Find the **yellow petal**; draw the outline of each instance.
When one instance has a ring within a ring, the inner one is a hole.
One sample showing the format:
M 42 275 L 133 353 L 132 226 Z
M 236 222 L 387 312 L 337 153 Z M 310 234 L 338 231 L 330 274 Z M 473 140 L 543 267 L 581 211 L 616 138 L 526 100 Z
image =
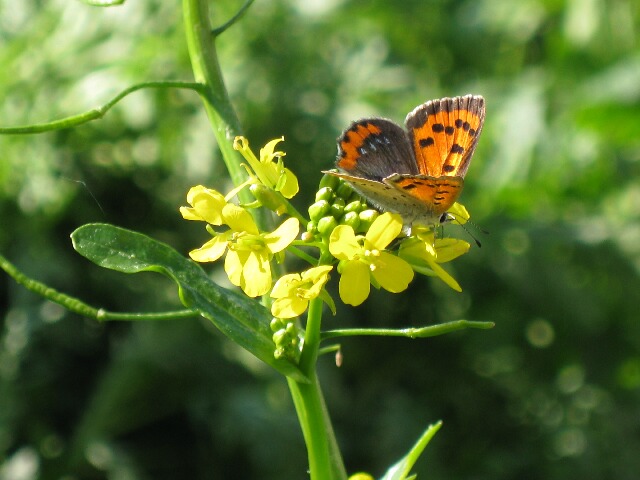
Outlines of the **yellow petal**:
M 201 262 L 210 262 L 218 260 L 224 253 L 228 244 L 227 235 L 221 234 L 211 239 L 198 249 L 192 250 L 189 254 L 194 261 Z
M 269 258 L 261 252 L 249 252 L 246 260 L 243 265 L 241 287 L 248 297 L 255 297 L 263 295 L 267 293 L 271 287 L 272 279 Z
M 203 221 L 204 219 L 197 214 L 195 210 L 191 207 L 180 207 L 180 209 L 179 210 L 184 219 L 188 220 Z
M 254 235 L 258 235 L 259 231 L 250 213 L 243 208 L 233 204 L 226 204 L 222 210 L 222 215 L 224 223 L 230 227 L 233 231 L 240 232 L 246 232 Z
M 385 248 L 401 233 L 403 224 L 401 215 L 386 212 L 375 219 L 375 220 L 369 229 L 365 237 L 365 248 L 370 249 L 374 248 L 381 250 Z
M 450 275 L 439 265 L 433 260 L 428 260 L 429 265 L 435 274 L 437 276 L 449 286 L 453 289 L 459 292 L 462 292 L 462 289 L 456 280 Z
M 243 263 L 245 262 L 249 252 L 243 251 L 229 250 L 225 259 L 225 263 L 224 268 L 231 283 L 237 286 L 241 286 L 242 278 Z
M 454 223 L 463 224 L 469 220 L 470 216 L 466 208 L 461 204 L 456 202 L 447 212 L 452 215 L 454 219 Z
M 433 238 L 431 234 L 427 235 L 418 235 L 418 238 L 414 237 L 410 237 L 402 241 L 399 251 L 399 256 L 407 260 L 412 263 L 423 263 L 428 258 L 435 259 L 437 254 L 433 244 Z
M 436 260 L 439 263 L 446 263 L 468 252 L 471 246 L 468 242 L 458 239 L 449 238 L 445 239 L 436 240 L 435 246 L 437 255 Z
M 414 274 L 413 270 L 409 264 L 404 260 L 394 255 L 387 252 L 381 252 L 380 257 L 375 261 L 372 273 L 374 278 L 384 289 L 393 293 L 397 293 L 405 290 L 413 278 Z
M 280 192 L 284 197 L 289 199 L 293 197 L 298 193 L 299 189 L 299 185 L 298 180 L 296 176 L 292 171 L 287 168 L 285 168 L 283 173 L 278 181 L 277 187 Z
M 224 196 L 215 190 L 209 189 L 201 185 L 191 187 L 187 195 L 187 201 L 194 208 L 182 207 L 180 210 L 186 220 L 203 220 L 213 225 L 221 225 L 222 221 L 221 212 L 226 203 Z
M 331 232 L 330 239 L 329 249 L 332 255 L 337 258 L 343 260 L 350 260 L 354 259 L 356 255 L 363 251 L 363 247 L 358 242 L 354 231 L 352 227 L 347 225 L 339 225 Z
M 333 266 L 327 265 L 323 265 L 311 268 L 301 273 L 301 279 L 304 281 L 311 281 L 314 283 L 321 282 L 323 283 L 327 281 L 329 272 L 333 269 Z
M 267 247 L 273 254 L 283 250 L 293 242 L 299 233 L 299 223 L 298 219 L 291 217 L 283 222 L 276 230 L 271 233 L 262 235 L 264 240 L 266 241 Z
M 272 304 L 271 312 L 274 317 L 283 318 L 291 318 L 299 316 L 304 313 L 308 306 L 308 301 L 294 297 L 289 297 L 278 299 Z
M 300 274 L 294 273 L 292 274 L 287 274 L 279 278 L 276 282 L 271 292 L 270 296 L 277 299 L 286 297 L 290 295 L 293 290 L 301 283 L 301 279 Z
M 370 291 L 370 275 L 368 265 L 358 260 L 346 262 L 343 267 L 339 285 L 339 293 L 340 297 L 345 304 L 356 306 L 364 302 L 368 296 Z
M 281 157 L 286 154 L 283 152 L 275 152 L 274 154 L 275 147 L 277 144 L 284 141 L 284 136 L 274 139 L 268 142 L 264 147 L 260 149 L 260 161 L 263 163 L 271 162 L 273 159 L 273 157 Z

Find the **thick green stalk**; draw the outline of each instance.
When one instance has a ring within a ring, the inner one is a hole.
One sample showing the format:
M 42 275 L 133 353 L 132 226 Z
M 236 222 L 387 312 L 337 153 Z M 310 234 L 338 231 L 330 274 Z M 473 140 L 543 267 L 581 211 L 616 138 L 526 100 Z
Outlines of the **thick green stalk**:
M 320 329 L 322 310 L 322 300 L 315 299 L 310 302 L 303 352 L 300 361 L 300 367 L 302 371 L 311 381 L 310 383 L 300 383 L 289 378 L 288 383 L 301 426 L 308 452 L 310 477 L 313 480 L 342 480 L 347 478 L 340 451 L 335 436 L 316 373 L 316 364 L 320 338 Z
M 241 166 L 241 157 L 233 148 L 233 141 L 236 135 L 242 135 L 240 123 L 231 103 L 227 92 L 219 65 L 209 15 L 208 0 L 183 0 L 183 11 L 185 26 L 185 33 L 195 80 L 203 86 L 205 90 L 202 99 L 225 163 L 234 185 L 240 185 L 247 177 L 246 171 Z M 240 200 L 247 203 L 253 200 L 248 192 L 244 190 L 239 193 Z
M 239 154 L 232 147 L 234 137 L 241 133 L 240 124 L 231 104 L 225 87 L 217 58 L 212 31 L 223 32 L 229 25 L 220 30 L 211 30 L 207 0 L 183 0 L 183 11 L 186 35 L 195 81 L 203 85 L 204 91 L 202 98 L 229 173 L 235 185 L 240 185 L 246 178 L 246 173 L 240 165 L 241 160 Z M 320 326 L 322 302 L 314 299 L 310 307 L 304 348 L 301 359 L 310 383 L 299 383 L 288 377 L 289 385 L 308 451 L 310 475 L 313 480 L 346 480 L 346 474 L 329 417 L 315 371 L 318 348 L 320 340 Z M 239 193 L 240 200 L 249 204 L 251 200 L 246 190 Z

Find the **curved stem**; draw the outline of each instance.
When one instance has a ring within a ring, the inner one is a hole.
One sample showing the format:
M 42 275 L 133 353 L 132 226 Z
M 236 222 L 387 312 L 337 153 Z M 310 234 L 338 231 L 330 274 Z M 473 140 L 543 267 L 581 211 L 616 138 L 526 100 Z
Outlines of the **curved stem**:
M 126 96 L 138 90 L 146 88 L 180 88 L 193 90 L 199 93 L 204 93 L 204 86 L 198 83 L 177 81 L 151 81 L 133 85 L 123 90 L 111 100 L 103 105 L 83 113 L 44 123 L 34 124 L 26 126 L 4 127 L 0 127 L 0 134 L 34 134 L 74 127 L 101 118 L 116 104 Z
M 181 318 L 191 318 L 196 317 L 200 314 L 191 310 L 183 310 L 166 312 L 150 313 L 123 313 L 111 312 L 91 306 L 80 300 L 65 294 L 61 292 L 27 276 L 19 270 L 3 256 L 0 254 L 0 267 L 19 284 L 31 291 L 49 300 L 62 306 L 70 311 L 86 317 L 92 318 L 98 321 L 123 320 L 141 321 L 160 320 L 167 320 Z
M 216 28 L 212 31 L 213 36 L 217 36 L 224 32 L 241 18 L 255 0 L 247 0 L 242 7 L 238 10 L 234 16 L 222 25 Z

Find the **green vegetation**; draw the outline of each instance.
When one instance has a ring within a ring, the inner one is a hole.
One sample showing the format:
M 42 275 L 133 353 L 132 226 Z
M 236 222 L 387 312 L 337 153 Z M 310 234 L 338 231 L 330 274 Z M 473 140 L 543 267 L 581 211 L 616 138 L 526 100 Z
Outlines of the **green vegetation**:
M 640 50 L 640 7 L 635 1 L 478 1 L 255 1 L 238 22 L 217 37 L 218 60 L 240 122 L 231 129 L 246 136 L 256 148 L 283 134 L 286 165 L 297 174 L 301 192 L 291 201 L 300 212 L 313 203 L 322 171 L 334 165 L 337 135 L 354 119 L 376 114 L 402 122 L 407 112 L 428 99 L 472 93 L 485 96 L 488 117 L 460 198 L 485 235 L 467 227 L 483 243 L 447 267 L 463 289 L 460 294 L 436 279 L 417 276 L 403 296 L 377 290 L 357 309 L 340 304 L 335 317 L 325 313 L 323 330 L 420 328 L 459 320 L 496 323 L 491 330 L 466 329 L 429 339 L 343 336 L 340 369 L 329 354 L 319 358 L 319 377 L 348 472 L 367 471 L 378 477 L 403 456 L 431 423 L 444 422 L 412 471 L 431 479 L 635 479 L 640 468 L 640 295 Z M 174 88 L 141 88 L 82 125 L 29 135 L 14 131 L 0 137 L 0 252 L 29 277 L 110 312 L 162 312 L 182 307 L 174 283 L 156 274 L 127 275 L 98 268 L 73 250 L 69 234 L 87 223 L 108 223 L 145 233 L 185 255 L 208 239 L 200 225 L 183 220 L 178 210 L 191 186 L 201 184 L 226 192 L 232 188 L 216 138 L 209 125 L 194 81 L 179 2 L 131 1 L 103 9 L 80 2 L 25 0 L 0 4 L 0 128 L 37 125 L 92 111 L 133 85 L 169 80 Z M 194 317 L 138 322 L 101 322 L 68 312 L 0 274 L 0 478 L 157 478 L 305 478 L 308 454 L 283 376 L 221 335 L 210 322 Z M 210 1 L 213 25 L 224 25 L 243 5 L 239 0 Z M 222 268 L 206 267 L 216 283 L 229 287 Z M 444 235 L 466 236 L 459 226 L 446 225 Z

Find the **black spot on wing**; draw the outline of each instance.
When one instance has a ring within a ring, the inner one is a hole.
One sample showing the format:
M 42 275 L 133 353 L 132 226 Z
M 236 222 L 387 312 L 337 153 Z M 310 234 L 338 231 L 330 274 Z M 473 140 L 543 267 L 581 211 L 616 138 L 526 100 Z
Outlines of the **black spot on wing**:
M 433 137 L 429 137 L 421 139 L 420 138 L 419 143 L 420 147 L 425 148 L 434 145 L 435 142 Z
M 451 150 L 450 150 L 452 154 L 460 154 L 464 153 L 464 148 L 458 144 L 456 143 L 452 145 Z

